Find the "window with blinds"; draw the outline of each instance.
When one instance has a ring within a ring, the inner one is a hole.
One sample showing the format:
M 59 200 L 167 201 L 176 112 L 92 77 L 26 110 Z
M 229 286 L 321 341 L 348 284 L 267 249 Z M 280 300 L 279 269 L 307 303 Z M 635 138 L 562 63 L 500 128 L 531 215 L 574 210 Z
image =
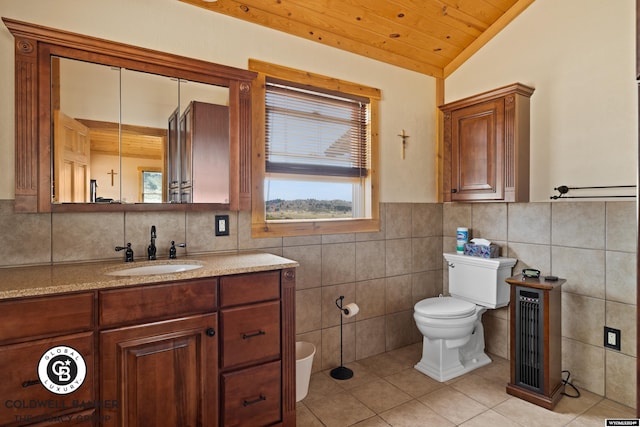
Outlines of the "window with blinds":
M 352 98 L 306 89 L 268 78 L 266 93 L 266 172 L 332 176 L 361 177 L 367 175 L 368 155 L 367 142 L 368 100 L 363 98 Z
M 299 219 L 349 217 L 361 217 L 363 195 L 368 193 L 362 187 L 367 181 L 370 165 L 369 99 L 333 92 L 271 78 L 267 78 L 265 104 L 265 198 L 268 219 Z

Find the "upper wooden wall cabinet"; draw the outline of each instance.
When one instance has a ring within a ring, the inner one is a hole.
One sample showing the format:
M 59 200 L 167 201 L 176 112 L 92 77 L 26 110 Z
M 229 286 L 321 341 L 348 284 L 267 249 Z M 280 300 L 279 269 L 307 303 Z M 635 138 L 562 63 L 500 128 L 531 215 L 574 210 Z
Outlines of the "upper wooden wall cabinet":
M 445 202 L 456 201 L 467 202 L 482 201 L 529 202 L 529 128 L 530 98 L 535 89 L 517 83 L 447 104 L 440 107 L 444 115 L 444 133 L 443 198 Z

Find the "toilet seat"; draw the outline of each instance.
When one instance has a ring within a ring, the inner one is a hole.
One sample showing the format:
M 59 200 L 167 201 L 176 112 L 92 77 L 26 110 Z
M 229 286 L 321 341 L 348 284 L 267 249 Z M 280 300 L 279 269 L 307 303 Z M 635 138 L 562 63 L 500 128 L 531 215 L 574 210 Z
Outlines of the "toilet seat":
M 433 319 L 456 319 L 468 317 L 476 313 L 476 305 L 470 302 L 458 299 L 454 297 L 435 297 L 419 301 L 414 307 L 415 312 L 421 316 Z

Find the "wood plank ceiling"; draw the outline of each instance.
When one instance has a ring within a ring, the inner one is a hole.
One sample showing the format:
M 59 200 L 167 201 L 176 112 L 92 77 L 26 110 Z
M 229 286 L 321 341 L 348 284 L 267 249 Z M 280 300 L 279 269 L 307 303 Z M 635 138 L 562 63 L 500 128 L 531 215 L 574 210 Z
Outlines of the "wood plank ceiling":
M 439 78 L 446 78 L 450 74 L 531 4 L 535 0 L 180 0 L 202 8 L 257 24 L 407 69 Z
M 120 127 L 118 123 L 89 120 L 78 118 L 77 120 L 86 126 L 90 129 L 91 154 L 101 154 L 124 157 L 142 158 L 156 160 L 163 160 L 165 155 L 166 140 L 167 130 L 155 128 L 124 124 Z

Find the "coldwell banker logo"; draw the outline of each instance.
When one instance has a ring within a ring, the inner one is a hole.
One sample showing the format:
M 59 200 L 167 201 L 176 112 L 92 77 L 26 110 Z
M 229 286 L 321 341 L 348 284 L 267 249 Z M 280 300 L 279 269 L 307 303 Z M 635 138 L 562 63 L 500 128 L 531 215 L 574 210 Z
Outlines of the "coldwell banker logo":
M 78 389 L 84 381 L 86 376 L 86 364 L 81 354 L 73 348 L 65 346 L 57 346 L 46 351 L 42 356 L 38 365 L 38 373 L 40 381 L 45 388 L 56 394 L 62 395 L 71 393 Z

